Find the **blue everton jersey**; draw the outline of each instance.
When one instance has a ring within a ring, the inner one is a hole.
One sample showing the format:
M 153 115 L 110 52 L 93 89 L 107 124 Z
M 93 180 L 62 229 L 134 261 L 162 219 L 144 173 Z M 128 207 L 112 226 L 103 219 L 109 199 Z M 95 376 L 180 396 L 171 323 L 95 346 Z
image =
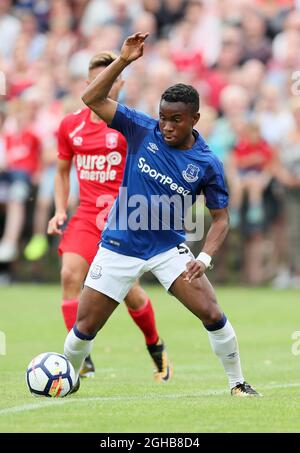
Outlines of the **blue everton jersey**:
M 211 209 L 225 208 L 228 203 L 228 195 L 224 179 L 224 174 L 222 164 L 209 148 L 203 138 L 195 131 L 196 139 L 192 148 L 185 150 L 178 149 L 167 145 L 159 129 L 158 121 L 140 112 L 119 104 L 116 113 L 110 127 L 119 131 L 126 137 L 128 145 L 126 165 L 122 184 L 117 198 L 110 212 L 107 223 L 102 235 L 102 246 L 118 253 L 140 258 L 145 260 L 170 249 L 185 241 L 185 235 L 183 224 L 185 201 L 188 197 L 194 201 L 200 193 L 204 194 L 207 207 Z

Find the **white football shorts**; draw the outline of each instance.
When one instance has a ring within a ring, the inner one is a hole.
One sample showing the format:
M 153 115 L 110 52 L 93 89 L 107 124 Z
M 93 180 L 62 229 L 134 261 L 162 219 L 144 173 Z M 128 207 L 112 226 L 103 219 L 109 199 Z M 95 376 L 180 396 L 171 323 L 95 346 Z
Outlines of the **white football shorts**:
M 146 260 L 120 254 L 100 246 L 98 251 L 91 265 L 85 281 L 85 285 L 108 296 L 121 304 L 128 292 L 135 282 L 139 278 L 147 271 L 151 271 L 167 291 L 178 276 L 186 270 L 186 264 L 194 258 L 193 254 L 185 244 L 180 245 Z

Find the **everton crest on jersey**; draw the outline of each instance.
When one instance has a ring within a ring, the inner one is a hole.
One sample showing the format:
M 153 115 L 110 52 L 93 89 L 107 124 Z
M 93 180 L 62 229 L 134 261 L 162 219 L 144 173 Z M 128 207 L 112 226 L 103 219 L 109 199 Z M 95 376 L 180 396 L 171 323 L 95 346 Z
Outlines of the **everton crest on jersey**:
M 188 164 L 187 169 L 182 172 L 182 174 L 184 178 L 187 182 L 193 182 L 197 181 L 200 168 L 197 166 L 192 164 Z

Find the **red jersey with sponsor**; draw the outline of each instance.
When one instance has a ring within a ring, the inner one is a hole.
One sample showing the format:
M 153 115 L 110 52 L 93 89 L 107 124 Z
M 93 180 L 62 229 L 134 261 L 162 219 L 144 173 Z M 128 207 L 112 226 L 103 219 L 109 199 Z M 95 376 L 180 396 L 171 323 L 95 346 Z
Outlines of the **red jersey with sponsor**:
M 123 135 L 119 132 L 108 127 L 106 123 L 102 121 L 94 123 L 91 119 L 91 110 L 87 108 L 66 116 L 61 123 L 58 133 L 58 159 L 71 160 L 74 156 L 74 162 L 76 167 L 79 184 L 80 196 L 80 202 L 78 211 L 93 215 L 99 211 L 99 207 L 103 207 L 103 203 L 99 203 L 99 196 L 111 195 L 116 198 L 122 181 L 125 164 L 127 143 Z
M 32 132 L 28 128 L 16 133 L 7 133 L 5 137 L 5 141 L 7 158 L 7 162 L 9 170 L 20 170 L 32 175 L 36 172 L 39 166 L 40 158 L 41 145 L 39 140 L 37 136 Z

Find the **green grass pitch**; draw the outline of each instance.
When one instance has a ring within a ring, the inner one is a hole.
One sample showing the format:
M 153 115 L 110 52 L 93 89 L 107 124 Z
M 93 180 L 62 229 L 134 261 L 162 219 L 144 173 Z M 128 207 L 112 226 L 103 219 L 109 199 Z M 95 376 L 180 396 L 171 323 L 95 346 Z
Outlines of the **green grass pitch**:
M 169 354 L 174 365 L 174 377 L 168 384 L 157 384 L 152 378 L 152 364 L 144 345 L 143 337 L 127 314 L 127 310 L 122 306 L 114 314 L 95 341 L 93 356 L 97 369 L 96 378 L 83 381 L 79 393 L 62 399 L 35 398 L 29 392 L 25 384 L 25 370 L 31 358 L 39 353 L 49 351 L 62 352 L 64 340 L 66 334 L 60 312 L 60 287 L 54 286 L 19 285 L 0 289 L 1 303 L 0 330 L 6 334 L 6 355 L 0 355 L 0 432 L 87 432 L 124 433 L 128 432 L 163 433 L 189 432 L 208 433 L 231 432 L 300 432 L 299 406 L 300 396 L 300 356 L 292 354 L 292 333 L 300 330 L 300 300 L 298 291 L 277 292 L 269 289 L 217 288 L 218 299 L 224 311 L 233 324 L 238 335 L 243 368 L 247 380 L 259 391 L 263 393 L 263 398 L 241 399 L 230 397 L 226 378 L 220 363 L 211 351 L 206 333 L 199 321 L 160 287 L 147 287 L 155 308 L 159 330 L 168 347 Z

